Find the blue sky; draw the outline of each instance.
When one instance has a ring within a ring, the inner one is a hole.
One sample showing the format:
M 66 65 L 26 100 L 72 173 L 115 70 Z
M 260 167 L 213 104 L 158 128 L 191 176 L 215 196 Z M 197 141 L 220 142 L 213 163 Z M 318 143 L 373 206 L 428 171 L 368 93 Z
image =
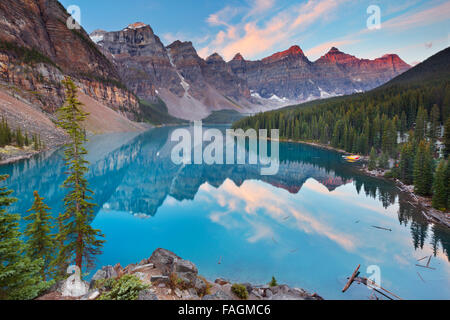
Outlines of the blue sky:
M 121 1 L 99 0 L 61 0 L 63 6 L 76 5 L 81 8 L 81 24 L 89 33 L 98 28 L 110 31 L 121 30 L 129 24 L 137 21 L 149 24 L 166 45 L 178 39 L 184 41 L 192 41 L 199 54 L 204 57 L 217 52 L 229 61 L 238 51 L 247 59 L 258 59 L 286 49 L 295 44 L 300 46 L 311 60 L 315 60 L 324 54 L 333 46 L 361 58 L 376 58 L 388 53 L 396 53 L 408 63 L 414 64 L 427 58 L 450 45 L 450 0 L 400 0 L 396 1 L 378 0 L 243 0 L 218 1 L 214 0 L 135 0 Z M 380 7 L 381 29 L 368 30 L 367 21 L 371 15 L 366 12 L 371 4 Z

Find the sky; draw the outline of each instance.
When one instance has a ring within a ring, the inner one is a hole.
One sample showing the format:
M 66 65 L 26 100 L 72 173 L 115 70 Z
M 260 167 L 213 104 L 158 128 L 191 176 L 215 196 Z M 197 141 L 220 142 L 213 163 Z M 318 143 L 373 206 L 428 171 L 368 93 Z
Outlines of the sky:
M 287 49 L 293 45 L 299 45 L 311 61 L 318 59 L 334 46 L 345 52 L 361 58 L 373 59 L 389 53 L 395 53 L 408 63 L 415 65 L 450 45 L 450 1 L 446 0 L 255 0 L 230 0 L 226 1 L 212 0 L 137 0 L 121 1 L 99 0 L 60 0 L 67 9 L 71 4 L 80 7 L 80 23 L 89 33 L 96 29 L 111 31 L 121 30 L 133 22 L 143 22 L 150 25 L 166 46 L 176 40 L 191 41 L 201 57 L 205 58 L 216 51 L 228 61 L 239 51 L 247 60 L 256 60 Z

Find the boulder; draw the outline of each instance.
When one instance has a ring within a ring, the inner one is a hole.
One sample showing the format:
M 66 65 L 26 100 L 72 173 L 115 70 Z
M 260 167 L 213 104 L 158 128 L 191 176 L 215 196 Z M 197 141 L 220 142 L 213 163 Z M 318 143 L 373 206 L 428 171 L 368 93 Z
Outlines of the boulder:
M 80 298 L 82 299 L 79 300 L 95 300 L 100 296 L 100 292 L 97 290 L 93 290 L 95 291 L 91 291 L 87 293 L 87 294 Z
M 225 301 L 229 300 L 233 300 L 233 298 L 225 292 L 221 290 L 218 290 L 215 294 L 203 296 L 202 300 L 225 300 Z
M 140 292 L 138 298 L 139 301 L 153 301 L 158 300 L 158 299 L 157 295 L 153 292 L 151 290 L 147 289 Z
M 217 284 L 222 285 L 220 286 L 228 284 L 230 282 L 223 279 L 219 278 L 220 279 L 216 279 L 215 282 Z
M 104 279 L 117 278 L 118 276 L 118 275 L 114 267 L 112 266 L 106 266 L 104 267 L 103 267 L 94 274 L 91 281 L 103 280 Z
M 197 293 L 201 294 L 205 294 L 207 289 L 207 284 L 203 279 L 199 278 L 198 277 L 195 281 L 195 283 L 194 287 L 197 292 Z
M 106 266 L 96 272 L 92 278 L 90 284 L 90 289 L 94 289 L 96 282 L 100 280 L 104 280 L 118 277 L 118 274 L 115 268 L 115 267 L 110 266 Z
M 165 283 L 163 284 L 167 284 L 171 281 L 170 280 L 168 276 L 156 275 L 151 277 L 150 281 L 153 283 L 158 284 Z
M 240 284 L 242 285 L 246 288 L 248 293 L 251 293 L 253 290 L 253 286 L 249 283 L 242 283 L 244 284 Z
M 192 262 L 182 259 L 173 253 L 167 250 L 163 249 L 157 249 L 152 255 L 148 261 L 150 263 L 154 265 L 154 267 L 160 270 L 164 276 L 168 276 L 173 273 L 176 274 L 177 278 L 190 285 L 194 285 L 198 274 L 198 270 L 196 266 Z
M 171 274 L 173 269 L 173 265 L 176 260 L 180 259 L 182 259 L 173 253 L 165 249 L 160 248 L 155 251 L 147 262 L 154 264 L 154 267 L 160 270 L 161 270 L 162 274 L 167 276 Z

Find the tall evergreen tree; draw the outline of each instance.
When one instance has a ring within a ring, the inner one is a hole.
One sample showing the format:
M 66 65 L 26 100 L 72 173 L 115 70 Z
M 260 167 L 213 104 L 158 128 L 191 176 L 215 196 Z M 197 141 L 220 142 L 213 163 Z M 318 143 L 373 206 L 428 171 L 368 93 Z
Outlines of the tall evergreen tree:
M 406 142 L 403 146 L 401 151 L 399 167 L 400 173 L 400 180 L 402 180 L 405 184 L 409 185 L 413 184 L 414 161 L 415 155 L 413 145 L 411 142 Z
M 434 179 L 433 188 L 433 207 L 439 210 L 445 211 L 448 207 L 447 208 L 448 202 L 448 191 L 447 189 L 448 181 L 446 181 L 447 167 L 448 165 L 445 160 L 442 160 L 437 167 Z
M 445 146 L 444 152 L 444 156 L 447 158 L 450 154 L 450 118 L 448 118 L 445 123 L 444 140 L 444 148 Z
M 430 139 L 434 146 L 436 140 L 441 137 L 439 137 L 441 123 L 440 120 L 440 111 L 439 107 L 435 104 L 432 109 L 431 112 L 430 116 L 429 137 Z
M 415 139 L 416 137 L 416 142 L 420 142 L 421 140 L 425 138 L 427 123 L 427 112 L 425 108 L 421 107 L 420 107 L 417 114 L 416 122 L 416 126 L 414 131 Z
M 20 215 L 12 214 L 7 211 L 9 206 L 18 200 L 9 196 L 13 193 L 5 187 L 1 187 L 0 190 L 0 300 L 26 300 L 36 298 L 40 292 L 46 288 L 45 284 L 41 279 L 40 273 L 43 263 L 42 259 L 32 260 L 26 254 L 27 245 L 21 239 L 21 234 L 19 230 Z M 0 181 L 5 181 L 9 176 L 0 176 Z
M 430 146 L 423 139 L 419 144 L 415 160 L 414 167 L 414 180 L 415 192 L 420 195 L 424 196 L 428 196 L 432 194 L 433 178 L 433 160 L 431 154 Z
M 69 191 L 64 199 L 65 207 L 63 233 L 66 239 L 64 246 L 59 255 L 58 262 L 61 266 L 66 262 L 74 259 L 76 265 L 82 270 L 85 265 L 88 270 L 94 265 L 96 255 L 100 254 L 104 241 L 100 230 L 93 229 L 90 224 L 94 217 L 93 209 L 95 204 L 91 202 L 93 193 L 88 187 L 88 183 L 85 176 L 88 171 L 88 163 L 84 158 L 87 152 L 83 145 L 87 141 L 85 133 L 82 127 L 82 123 L 86 118 L 87 114 L 81 109 L 82 104 L 77 98 L 77 87 L 70 78 L 66 78 L 63 82 L 66 92 L 66 99 L 65 104 L 59 109 L 59 126 L 67 132 L 70 138 L 70 142 L 65 147 L 64 153 L 68 176 L 62 186 Z
M 376 151 L 374 147 L 372 147 L 370 154 L 368 166 L 368 169 L 371 171 L 375 170 L 377 166 L 377 155 Z
M 42 201 L 45 199 L 40 197 L 37 191 L 35 191 L 34 196 L 35 200 L 30 210 L 27 210 L 31 214 L 23 219 L 29 222 L 24 232 L 24 234 L 27 238 L 28 249 L 26 254 L 33 260 L 42 259 L 44 262 L 41 272 L 42 278 L 45 281 L 53 276 L 50 269 L 51 263 L 55 256 L 55 245 L 53 235 L 51 234 L 52 226 L 52 218 L 49 212 L 50 208 Z

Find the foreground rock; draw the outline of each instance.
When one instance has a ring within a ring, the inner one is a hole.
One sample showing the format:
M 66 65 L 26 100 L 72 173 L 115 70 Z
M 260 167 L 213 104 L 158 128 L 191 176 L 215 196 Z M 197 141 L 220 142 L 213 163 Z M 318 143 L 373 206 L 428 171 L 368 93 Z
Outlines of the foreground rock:
M 45 295 L 37 300 L 66 300 L 70 298 L 78 300 L 96 300 L 100 298 L 101 294 L 110 290 L 108 280 L 113 281 L 127 275 L 134 275 L 149 287 L 139 292 L 137 300 L 241 300 L 233 291 L 233 284 L 224 279 L 218 279 L 213 283 L 200 276 L 197 267 L 192 262 L 183 259 L 172 252 L 164 249 L 157 249 L 149 259 L 145 259 L 137 264 L 133 264 L 123 268 L 119 265 L 113 266 L 106 266 L 97 271 L 93 277 L 89 286 L 90 291 L 80 297 L 71 297 L 63 296 L 65 283 L 56 286 Z M 248 300 L 323 300 L 316 294 L 311 294 L 302 289 L 292 288 L 286 285 L 282 285 L 271 287 L 267 285 L 254 285 L 247 283 L 241 285 L 246 288 L 248 295 Z

